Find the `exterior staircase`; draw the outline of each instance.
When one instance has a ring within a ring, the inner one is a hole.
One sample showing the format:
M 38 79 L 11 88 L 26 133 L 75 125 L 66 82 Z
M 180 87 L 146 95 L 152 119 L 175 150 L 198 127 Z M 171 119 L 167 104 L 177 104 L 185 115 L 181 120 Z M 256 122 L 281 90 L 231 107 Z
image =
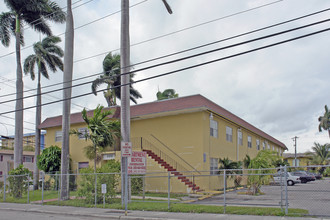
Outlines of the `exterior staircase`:
M 168 163 L 159 156 L 152 151 L 153 150 L 143 149 L 147 154 L 159 164 L 172 174 L 178 178 L 183 183 L 194 191 L 198 192 L 202 191 L 199 186 L 198 186 L 180 172 L 175 168 Z

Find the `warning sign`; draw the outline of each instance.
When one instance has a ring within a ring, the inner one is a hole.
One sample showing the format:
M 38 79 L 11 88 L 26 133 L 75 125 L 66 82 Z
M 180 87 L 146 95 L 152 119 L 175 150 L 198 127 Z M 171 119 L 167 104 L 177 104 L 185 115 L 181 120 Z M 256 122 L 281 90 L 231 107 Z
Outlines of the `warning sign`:
M 121 142 L 121 153 L 122 157 L 130 157 L 132 154 L 132 146 L 131 142 Z
M 146 152 L 139 152 L 133 151 L 132 154 L 132 156 L 128 158 L 128 174 L 145 174 L 146 172 L 146 161 L 147 159 Z

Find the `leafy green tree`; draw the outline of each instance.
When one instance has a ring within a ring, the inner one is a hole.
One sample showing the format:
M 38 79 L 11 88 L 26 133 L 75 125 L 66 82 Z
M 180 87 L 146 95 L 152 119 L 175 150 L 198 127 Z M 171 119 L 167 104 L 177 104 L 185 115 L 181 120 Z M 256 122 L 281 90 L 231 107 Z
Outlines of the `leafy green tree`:
M 260 193 L 260 187 L 264 184 L 265 184 L 269 182 L 270 175 L 268 175 L 274 171 L 268 168 L 276 167 L 274 165 L 275 161 L 279 160 L 280 158 L 275 151 L 263 150 L 259 152 L 255 158 L 251 159 L 248 169 L 256 169 L 254 170 L 249 170 L 248 173 L 251 174 L 256 174 L 254 175 L 250 175 L 248 176 L 248 180 L 249 190 L 252 190 L 252 194 L 255 195 Z
M 174 91 L 176 90 L 172 89 L 167 89 L 162 92 L 158 91 L 156 95 L 157 96 L 157 100 L 163 100 L 167 99 L 180 97 L 179 96 L 179 94 Z
M 96 169 L 97 173 L 98 173 L 97 178 L 97 188 L 96 186 L 97 194 L 97 203 L 103 203 L 103 195 L 101 192 L 101 188 L 102 184 L 106 184 L 107 193 L 105 195 L 105 199 L 106 203 L 111 203 L 113 198 L 115 198 L 116 194 L 116 190 L 119 182 L 120 174 L 120 162 L 113 160 L 109 160 L 107 163 Z M 89 167 L 89 168 L 80 169 L 80 173 L 87 175 L 82 175 L 79 182 L 78 193 L 79 196 L 85 198 L 85 202 L 89 204 L 93 204 L 95 200 L 95 181 L 93 173 L 96 170 Z
M 0 16 L 0 40 L 3 45 L 7 47 L 10 45 L 10 41 L 11 35 L 15 36 L 16 44 L 16 61 L 17 65 L 16 78 L 16 100 L 15 123 L 14 161 L 14 167 L 17 168 L 19 164 L 23 164 L 23 110 L 23 87 L 21 59 L 21 45 L 24 45 L 24 40 L 22 28 L 22 24 L 26 24 L 34 30 L 50 36 L 52 33 L 47 21 L 51 21 L 63 23 L 65 20 L 65 14 L 62 10 L 56 3 L 49 0 L 4 0 L 4 2 L 10 11 L 1 13 Z
M 242 162 L 240 161 L 230 161 L 228 157 L 221 159 L 220 157 L 219 161 L 220 167 L 219 165 L 219 170 L 221 170 L 225 169 L 226 171 L 226 178 L 227 180 L 229 176 L 233 177 L 234 175 L 231 174 L 235 174 L 241 174 L 242 173 L 241 168 L 242 170 Z M 239 178 L 235 178 L 235 186 L 239 185 L 240 183 Z M 227 181 L 225 181 L 225 188 L 227 188 Z M 219 175 L 220 173 L 222 171 L 219 171 Z M 235 175 L 235 176 L 236 177 L 238 176 Z
M 116 98 L 120 99 L 121 95 L 121 89 L 120 84 L 121 86 L 120 67 L 120 54 L 115 54 L 110 53 L 106 55 L 103 61 L 103 74 L 92 82 L 92 92 L 97 96 L 97 89 L 100 85 L 105 84 L 107 85 L 107 90 L 103 93 L 108 105 L 108 107 L 117 105 Z M 129 76 L 130 86 L 129 91 L 130 89 L 130 100 L 136 104 L 137 103 L 136 99 L 143 97 L 137 90 L 133 88 L 132 83 L 134 82 L 133 77 L 134 79 L 135 74 L 130 74 Z
M 27 188 L 29 185 L 29 180 L 31 176 L 31 172 L 21 164 L 18 167 L 10 171 L 9 172 L 10 177 L 8 178 L 9 184 L 9 190 L 11 195 L 16 198 L 21 198 L 23 194 L 27 192 Z
M 24 64 L 24 74 L 30 74 L 32 80 L 36 79 L 35 78 L 35 66 L 37 69 L 37 81 L 38 79 L 37 87 L 36 116 L 35 139 L 35 158 L 37 158 L 40 153 L 40 138 L 41 132 L 38 127 L 41 122 L 41 75 L 42 75 L 49 80 L 48 67 L 52 72 L 56 72 L 58 68 L 63 71 L 63 63 L 61 59 L 64 54 L 63 50 L 57 45 L 62 40 L 58 37 L 54 36 L 50 36 L 45 38 L 40 42 L 35 43 L 33 46 L 34 54 L 30 55 L 25 59 Z M 36 159 L 34 169 L 34 190 L 38 189 L 39 172 Z
M 306 154 L 312 156 L 311 160 L 311 164 L 318 165 L 326 165 L 330 164 L 330 144 L 326 144 L 322 145 L 318 143 L 314 143 L 314 145 L 311 149 L 315 152 L 310 152 Z M 323 174 L 325 167 L 321 167 L 319 170 L 320 174 Z
M 325 105 L 325 111 L 324 115 L 319 117 L 318 119 L 319 123 L 319 132 L 323 132 L 321 131 L 323 130 L 321 129 L 329 131 L 328 132 L 330 138 L 330 113 L 328 109 L 327 105 Z
M 103 110 L 103 106 L 98 105 L 94 112 L 93 117 L 88 117 L 86 109 L 82 110 L 82 118 L 86 123 L 89 131 L 83 133 L 73 129 L 70 133 L 75 135 L 79 137 L 84 136 L 86 141 L 88 140 L 92 142 L 92 145 L 85 147 L 85 154 L 87 158 L 94 160 L 94 170 L 96 173 L 96 165 L 98 161 L 98 153 L 102 152 L 106 147 L 110 147 L 114 145 L 118 141 L 120 137 L 120 122 L 117 120 L 113 120 L 108 117 L 114 112 Z
M 52 145 L 52 146 L 49 147 L 44 149 L 41 154 L 41 155 L 38 156 L 37 165 L 39 169 L 44 171 L 46 173 L 53 173 L 59 171 L 60 171 L 61 161 L 61 148 Z

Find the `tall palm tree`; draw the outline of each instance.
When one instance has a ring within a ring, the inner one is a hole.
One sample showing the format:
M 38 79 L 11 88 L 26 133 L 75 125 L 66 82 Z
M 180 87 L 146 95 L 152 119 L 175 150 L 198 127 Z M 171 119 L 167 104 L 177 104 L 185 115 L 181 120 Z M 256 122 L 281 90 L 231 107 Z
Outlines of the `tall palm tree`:
M 116 98 L 121 98 L 121 91 L 120 84 L 121 86 L 120 67 L 120 56 L 121 55 L 117 54 L 112 55 L 112 53 L 108 53 L 110 54 L 107 54 L 103 61 L 103 74 L 92 82 L 92 91 L 96 96 L 97 94 L 97 88 L 102 84 L 107 84 L 107 89 L 108 90 L 104 91 L 104 96 L 107 102 L 108 106 L 108 107 L 116 105 Z M 142 98 L 142 96 L 138 91 L 133 88 L 132 84 L 131 83 L 129 87 L 130 93 L 130 100 L 134 102 L 135 104 L 137 103 L 136 99 L 141 98 Z M 129 79 L 130 83 L 134 82 L 133 78 L 135 74 L 130 74 Z M 114 90 L 110 88 L 115 87 Z
M 320 122 L 319 125 L 319 132 L 322 132 L 322 128 L 324 130 L 328 130 L 329 138 L 330 136 L 330 113 L 328 109 L 327 105 L 325 105 L 325 111 L 324 115 L 319 117 L 318 120 Z
M 179 97 L 179 94 L 174 91 L 176 90 L 172 89 L 167 89 L 162 92 L 158 91 L 156 95 L 157 96 L 157 100 L 162 100 L 166 99 L 175 98 Z
M 35 67 L 37 67 L 37 82 L 38 80 L 37 87 L 36 116 L 35 139 L 35 154 L 33 179 L 34 189 L 36 190 L 38 189 L 39 171 L 37 165 L 37 159 L 40 154 L 40 130 L 38 126 L 41 122 L 41 75 L 48 79 L 49 79 L 48 68 L 53 72 L 56 72 L 58 68 L 63 71 L 63 63 L 61 59 L 64 53 L 60 47 L 56 45 L 56 44 L 62 41 L 59 37 L 51 36 L 45 38 L 40 42 L 38 42 L 33 45 L 34 54 L 30 55 L 26 58 L 24 62 L 23 69 L 25 74 L 30 74 L 32 80 L 36 79 L 35 78 Z
M 69 199 L 69 180 L 68 182 L 69 176 L 68 177 L 69 169 L 70 158 L 69 141 L 70 124 L 71 102 L 72 91 L 71 86 L 72 86 L 73 70 L 74 34 L 74 27 L 72 9 L 72 0 L 67 0 L 67 9 L 66 22 L 65 41 L 64 63 L 63 84 L 63 92 L 63 100 L 62 121 L 62 141 L 61 164 L 61 176 L 62 174 L 61 183 L 61 200 L 65 200 Z
M 15 36 L 16 42 L 16 61 L 17 65 L 16 76 L 16 91 L 15 124 L 14 158 L 14 168 L 18 167 L 23 161 L 23 94 L 23 87 L 21 57 L 21 45 L 24 45 L 24 40 L 21 25 L 26 24 L 35 30 L 49 36 L 52 34 L 51 30 L 46 20 L 63 23 L 65 20 L 65 14 L 59 6 L 54 2 L 47 0 L 4 0 L 4 2 L 10 10 L 9 12 L 4 12 L 0 14 L 0 40 L 3 45 L 9 47 L 11 35 Z

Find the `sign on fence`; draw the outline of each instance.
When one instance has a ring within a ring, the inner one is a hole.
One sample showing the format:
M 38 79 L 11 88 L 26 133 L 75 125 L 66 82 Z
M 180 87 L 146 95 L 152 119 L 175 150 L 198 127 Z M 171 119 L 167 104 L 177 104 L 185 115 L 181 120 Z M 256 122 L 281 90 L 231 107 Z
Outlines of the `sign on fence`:
M 146 172 L 146 152 L 139 152 L 133 151 L 132 154 L 132 156 L 128 158 L 128 174 L 145 174 Z
M 121 153 L 122 157 L 131 157 L 132 155 L 132 146 L 131 142 L 121 142 Z

